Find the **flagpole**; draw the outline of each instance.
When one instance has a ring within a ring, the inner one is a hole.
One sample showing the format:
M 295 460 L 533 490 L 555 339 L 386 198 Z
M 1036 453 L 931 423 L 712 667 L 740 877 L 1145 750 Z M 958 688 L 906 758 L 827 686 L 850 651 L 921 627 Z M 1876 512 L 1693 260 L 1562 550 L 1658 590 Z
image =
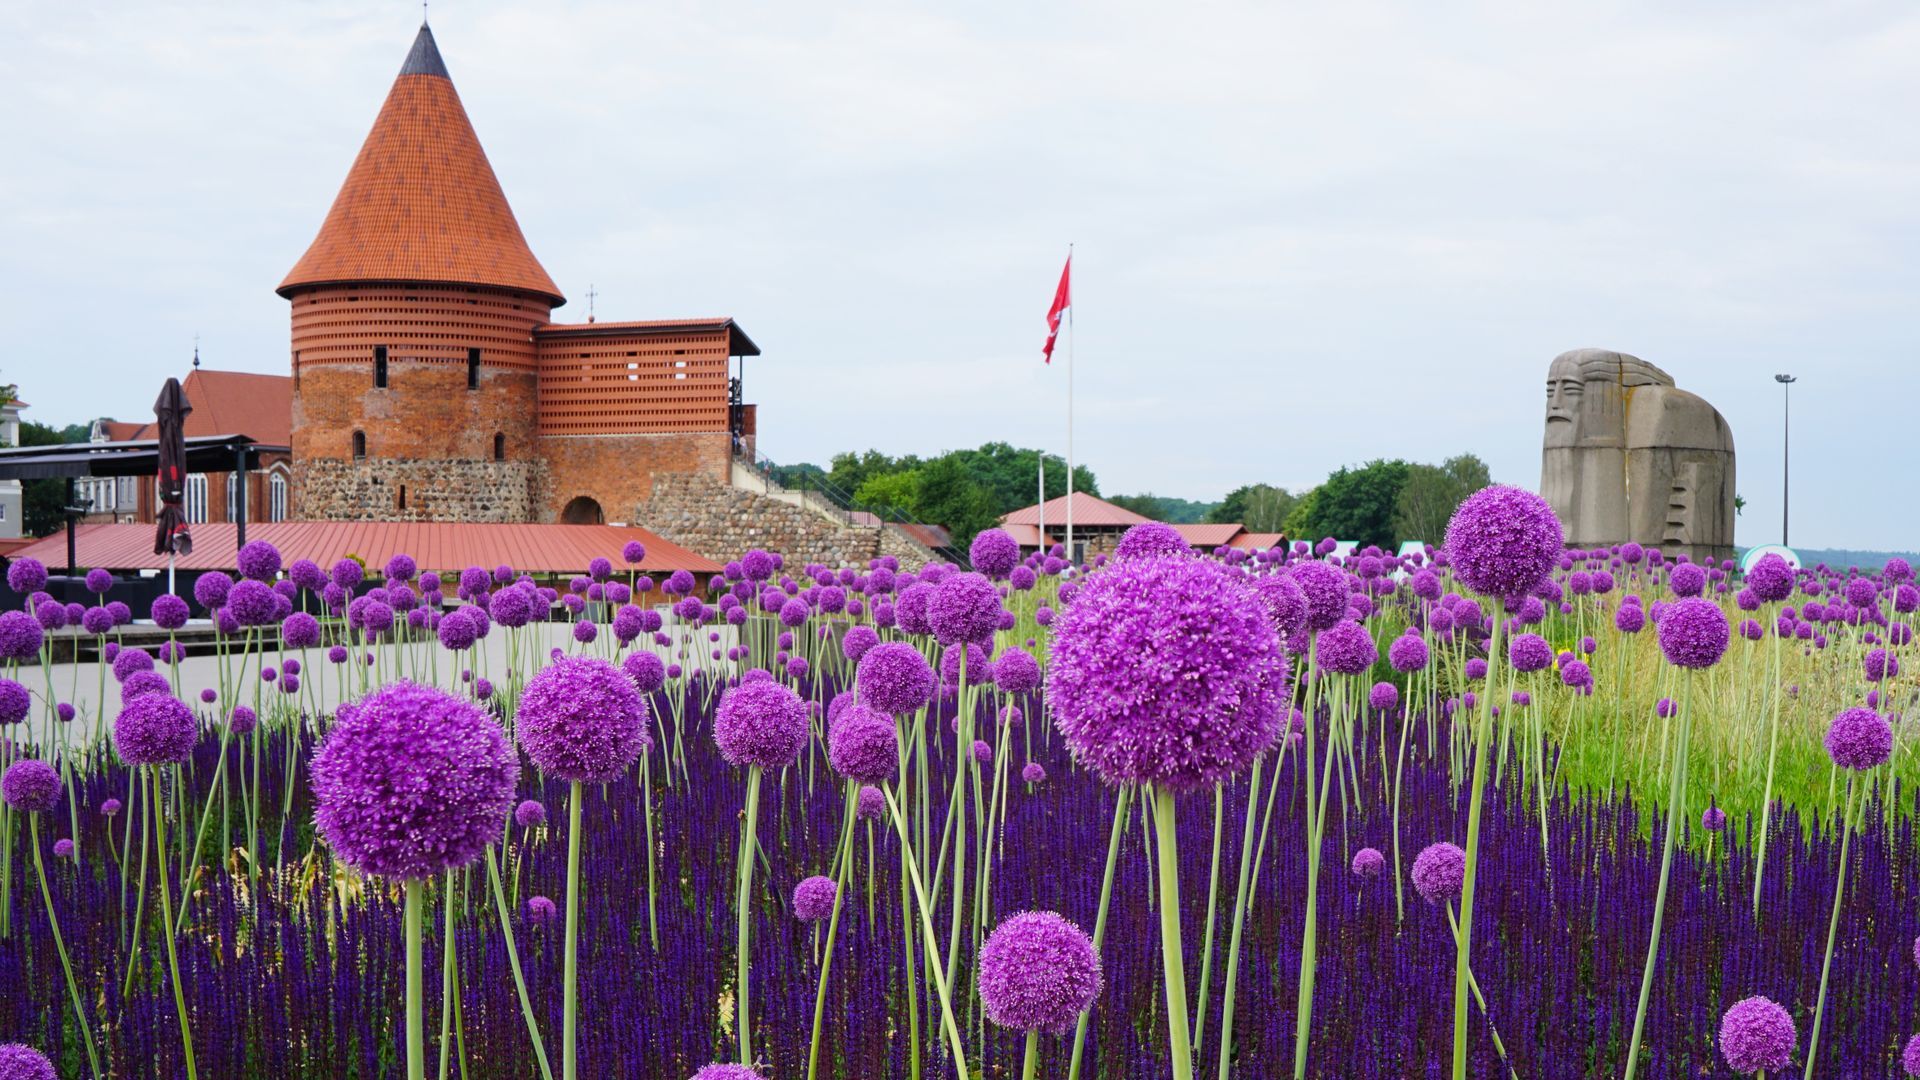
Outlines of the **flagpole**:
M 1074 304 L 1070 295 L 1066 311 L 1068 347 L 1067 374 L 1068 389 L 1067 402 L 1067 474 L 1065 524 L 1066 558 L 1069 563 L 1074 562 L 1075 550 L 1074 545 L 1072 500 L 1074 477 L 1073 430 Z M 1069 244 L 1068 267 L 1070 267 L 1073 253 L 1073 243 Z
M 1041 451 L 1037 456 L 1038 462 L 1038 502 L 1036 507 L 1038 515 L 1038 530 L 1037 551 L 1043 558 L 1046 552 L 1045 535 L 1045 489 L 1044 466 L 1045 452 Z

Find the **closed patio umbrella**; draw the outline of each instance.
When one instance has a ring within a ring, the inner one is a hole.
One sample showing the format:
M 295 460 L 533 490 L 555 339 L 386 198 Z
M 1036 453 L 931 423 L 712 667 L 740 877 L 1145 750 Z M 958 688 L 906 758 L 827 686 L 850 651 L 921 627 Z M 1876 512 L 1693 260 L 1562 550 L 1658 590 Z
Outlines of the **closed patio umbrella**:
M 157 516 L 154 554 L 183 555 L 192 553 L 192 541 L 183 506 L 185 494 L 185 470 L 184 421 L 193 409 L 177 378 L 168 378 L 154 406 L 158 436 L 158 492 L 161 505 Z M 173 588 L 170 573 L 169 592 Z

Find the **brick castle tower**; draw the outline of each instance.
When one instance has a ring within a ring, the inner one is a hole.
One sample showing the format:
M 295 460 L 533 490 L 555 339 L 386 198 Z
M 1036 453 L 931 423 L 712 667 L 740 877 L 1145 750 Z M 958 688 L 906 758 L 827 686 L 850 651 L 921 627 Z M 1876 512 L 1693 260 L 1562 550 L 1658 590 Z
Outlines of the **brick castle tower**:
M 656 474 L 692 474 L 726 486 L 736 452 L 751 457 L 755 407 L 742 403 L 732 361 L 759 351 L 731 319 L 554 324 L 549 317 L 566 299 L 529 248 L 449 76 L 430 29 L 423 25 L 316 238 L 276 290 L 291 303 L 292 444 L 297 516 L 312 519 L 528 522 L 621 520 L 650 495 Z

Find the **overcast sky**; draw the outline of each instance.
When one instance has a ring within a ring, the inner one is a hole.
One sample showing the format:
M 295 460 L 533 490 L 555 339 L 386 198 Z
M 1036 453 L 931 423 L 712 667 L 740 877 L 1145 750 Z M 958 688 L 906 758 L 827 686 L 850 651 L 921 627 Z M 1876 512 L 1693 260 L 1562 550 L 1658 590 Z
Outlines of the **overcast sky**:
M 591 282 L 602 319 L 733 315 L 765 350 L 747 369 L 766 455 L 820 462 L 840 448 L 932 453 L 994 439 L 1066 450 L 1066 369 L 1040 364 L 1044 313 L 1069 242 L 1077 244 L 1076 453 L 1108 490 L 1216 498 L 1245 481 L 1307 487 L 1341 464 L 1478 452 L 1500 480 L 1537 485 L 1547 363 L 1568 347 L 1614 347 L 1656 362 L 1727 415 L 1740 452 L 1741 543 L 1779 539 L 1781 371 L 1794 372 L 1794 539 L 1804 546 L 1911 547 L 1920 542 L 1913 427 L 1920 354 L 1920 9 L 1908 3 L 1540 4 L 994 4 L 444 3 L 431 20 L 454 81 L 535 253 L 571 301 L 556 317 L 584 319 Z M 209 367 L 286 372 L 288 306 L 271 291 L 312 239 L 407 51 L 421 13 L 405 2 L 60 4 L 1 0 L 0 317 L 8 328 L 0 368 L 45 423 L 147 415 L 160 380 L 185 370 L 196 332 Z

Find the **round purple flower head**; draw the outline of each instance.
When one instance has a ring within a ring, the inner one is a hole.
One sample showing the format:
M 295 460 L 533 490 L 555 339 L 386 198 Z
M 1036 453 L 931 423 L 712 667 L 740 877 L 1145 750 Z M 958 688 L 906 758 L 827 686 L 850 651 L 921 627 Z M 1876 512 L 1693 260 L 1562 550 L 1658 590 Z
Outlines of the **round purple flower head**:
M 1306 604 L 1305 626 L 1310 630 L 1321 631 L 1331 628 L 1346 618 L 1350 592 L 1348 576 L 1338 568 L 1323 562 L 1306 562 L 1294 567 L 1289 574 L 1304 596 Z
M 56 858 L 68 859 L 73 857 L 74 853 L 73 840 L 66 838 L 61 838 L 55 841 L 52 850 Z
M 74 707 L 71 703 L 61 702 L 56 705 L 56 715 L 59 720 L 64 723 L 72 721 L 77 714 Z
M 526 904 L 526 917 L 529 924 L 540 927 L 550 926 L 557 917 L 557 907 L 550 898 L 538 894 L 529 898 Z
M 22 595 L 28 595 L 44 588 L 48 579 L 48 573 L 44 565 L 39 560 L 29 557 L 15 558 L 8 567 L 7 576 L 8 585 L 15 592 Z
M 1659 644 L 1668 661 L 1677 666 L 1696 670 L 1711 667 L 1720 660 L 1730 642 L 1731 628 L 1724 610 L 1712 601 L 1695 597 L 1678 601 L 1667 608 L 1656 626 Z
M 1766 997 L 1756 995 L 1737 1002 L 1724 1013 L 1720 1026 L 1719 1043 L 1722 1056 L 1734 1072 L 1749 1074 L 1761 1071 L 1776 1072 L 1787 1067 L 1798 1040 L 1793 1020 L 1786 1010 Z
M 1052 911 L 1030 911 L 1012 915 L 999 924 L 981 947 L 977 962 L 979 993 L 988 1018 L 999 1026 L 1017 1030 L 1065 1034 L 1098 996 L 1103 984 L 1101 964 L 1089 938 L 1079 927 Z
M 646 706 L 631 679 L 607 661 L 588 657 L 562 657 L 535 675 L 524 688 L 517 713 L 516 732 L 521 744 L 542 774 L 571 782 L 600 783 L 618 778 L 642 753 L 651 748 Z
M 1148 521 L 1134 525 L 1127 530 L 1116 546 L 1114 553 L 1115 559 L 1192 554 L 1192 549 L 1179 532 L 1170 525 L 1155 521 Z
M 1039 687 L 1042 677 L 1038 662 L 1031 654 L 1023 649 L 1009 649 L 992 663 L 993 682 L 1002 693 L 1013 695 L 1030 693 Z
M 243 736 L 253 731 L 257 725 L 257 714 L 250 707 L 239 705 L 232 709 L 228 719 L 229 728 L 234 735 Z
M 1887 720 L 1869 708 L 1855 707 L 1841 712 L 1831 723 L 1825 737 L 1825 746 L 1834 764 L 1841 768 L 1864 771 L 1885 762 L 1891 755 L 1893 738 L 1892 728 Z
M 1378 660 L 1378 652 L 1371 635 L 1357 622 L 1346 620 L 1320 632 L 1316 648 L 1316 661 L 1321 670 L 1334 674 L 1356 675 L 1366 672 Z
M 117 816 L 123 807 L 121 800 L 110 798 L 100 804 L 99 811 L 101 815 L 109 817 Z
M 749 1066 L 729 1063 L 715 1063 L 703 1067 L 694 1074 L 691 1080 L 765 1080 L 761 1073 Z
M 1725 812 L 1715 805 L 1710 805 L 1708 809 L 1703 812 L 1701 824 L 1703 829 L 1708 832 L 1720 832 L 1724 830 L 1727 821 Z
M 0 1044 L 0 1080 L 59 1080 L 57 1073 L 49 1059 L 39 1051 L 20 1043 Z
M 1393 683 L 1382 681 L 1375 684 L 1369 692 L 1369 705 L 1378 712 L 1390 712 L 1397 707 L 1399 698 L 1398 690 Z
M 1262 574 L 1254 579 L 1254 589 L 1266 605 L 1278 634 L 1284 639 L 1293 637 L 1305 626 L 1308 616 L 1307 598 L 1299 583 L 1290 574 Z
M 1437 842 L 1423 849 L 1415 858 L 1411 872 L 1412 879 L 1416 889 L 1427 902 L 1437 905 L 1459 898 L 1463 886 L 1465 870 L 1465 855 L 1462 849 L 1450 842 Z
M 1909 1039 L 1903 1048 L 1902 1057 L 1902 1067 L 1908 1077 L 1920 1077 L 1920 1033 Z
M 1107 783 L 1150 783 L 1175 792 L 1210 786 L 1245 769 L 1277 740 L 1288 681 L 1287 655 L 1265 608 L 1242 573 L 1213 560 L 1163 556 L 1123 559 L 1089 576 L 1075 599 L 1056 619 L 1046 690 L 1070 752 Z
M 341 708 L 311 763 L 315 827 L 341 859 L 366 874 L 415 881 L 470 864 L 498 836 L 510 807 L 520 765 L 495 720 L 476 705 L 435 688 L 399 681 Z
M 340 664 L 345 663 L 349 655 L 349 651 L 343 646 L 339 645 L 335 645 L 329 648 L 327 655 L 329 662 L 335 664 Z
M 1867 653 L 1863 661 L 1864 674 L 1869 681 L 1877 682 L 1896 677 L 1899 673 L 1899 662 L 1896 655 L 1883 648 L 1874 648 Z
M 1046 769 L 1040 763 L 1029 761 L 1023 767 L 1021 773 L 1023 781 L 1028 784 L 1037 784 L 1044 783 L 1047 779 Z
M 646 554 L 646 549 L 643 543 L 637 540 L 630 540 L 623 545 L 622 552 L 623 561 L 630 565 L 636 565 L 644 561 Z
M 833 879 L 818 874 L 804 879 L 796 886 L 792 897 L 794 917 L 806 922 L 819 922 L 832 916 L 838 889 Z
M 11 724 L 23 722 L 32 711 L 32 695 L 22 684 L 10 679 L 0 678 L 0 724 Z
M 44 641 L 45 633 L 43 629 L 33 617 L 22 611 L 14 610 L 0 613 L 0 659 L 15 661 L 25 661 L 37 655 Z
M 113 737 L 116 750 L 123 761 L 130 766 L 170 764 L 186 760 L 191 754 L 197 731 L 194 715 L 187 705 L 166 693 L 155 692 L 138 696 L 125 703 L 114 724 Z
M 1372 879 L 1380 877 L 1385 867 L 1385 859 L 1380 851 L 1371 847 L 1364 847 L 1354 854 L 1351 864 L 1352 873 L 1363 879 Z
M 1699 596 L 1706 586 L 1706 573 L 1700 566 L 1690 563 L 1682 563 L 1675 566 L 1669 576 L 1669 584 L 1675 595 L 1682 598 Z
M 1526 633 L 1514 636 L 1509 643 L 1509 659 L 1515 670 L 1523 674 L 1543 670 L 1554 662 L 1552 647 L 1538 634 Z
M 227 594 L 225 608 L 241 626 L 246 627 L 267 625 L 273 621 L 276 607 L 274 594 L 270 586 L 259 580 L 250 578 L 235 583 Z
M 879 784 L 894 776 L 899 768 L 899 748 L 897 731 L 893 719 L 865 704 L 856 703 L 846 707 L 838 718 L 829 724 L 828 749 L 829 762 L 834 771 L 847 779 L 864 784 Z
M 1564 533 L 1552 508 L 1542 496 L 1515 487 L 1496 485 L 1484 488 L 1465 499 L 1455 511 L 1446 529 L 1445 550 L 1454 575 L 1466 586 L 1486 596 L 1506 598 L 1530 594 L 1549 576 L 1564 550 Z
M 1416 634 L 1403 634 L 1395 639 L 1388 647 L 1388 658 L 1390 666 L 1397 672 L 1408 673 L 1425 669 L 1429 661 L 1429 649 L 1423 638 Z
M 872 821 L 883 818 L 887 810 L 885 796 L 879 788 L 871 785 L 861 787 L 856 798 L 856 819 Z
M 61 781 L 53 768 L 43 761 L 25 759 L 14 762 L 0 778 L 0 796 L 8 806 L 25 813 L 50 813 L 58 804 L 62 789 Z
M 970 560 L 975 570 L 997 580 L 1006 577 L 1019 562 L 1020 552 L 1018 543 L 1006 532 L 997 528 L 983 531 L 975 536 L 970 547 Z
M 153 601 L 150 610 L 152 620 L 160 629 L 175 630 L 184 627 L 190 616 L 190 609 L 184 600 L 171 594 L 162 594 Z
M 545 805 L 536 800 L 529 799 L 521 802 L 514 808 L 514 821 L 523 828 L 531 828 L 547 824 L 548 817 Z
M 984 765 L 991 765 L 993 751 L 991 745 L 983 740 L 975 740 L 972 747 L 972 755 L 977 763 Z
M 932 699 L 935 687 L 935 674 L 922 654 L 911 645 L 903 642 L 886 642 L 871 648 L 859 661 L 856 671 L 859 698 L 881 712 L 895 716 L 910 714 L 927 705 Z
M 281 568 L 282 562 L 281 554 L 273 544 L 264 540 L 254 540 L 242 547 L 236 558 L 237 568 L 244 577 L 261 582 L 270 582 L 276 578 Z
M 90 591 L 97 594 L 103 594 L 111 589 L 113 582 L 113 577 L 111 572 L 103 568 L 95 568 L 88 571 L 84 578 L 85 587 Z
M 757 681 L 736 686 L 723 695 L 715 714 L 713 733 L 722 755 L 730 764 L 777 769 L 793 763 L 806 743 L 808 735 L 808 713 L 805 703 L 790 689 L 772 681 Z
M 998 625 L 1001 607 L 998 591 L 986 577 L 977 573 L 962 573 L 944 579 L 933 591 L 928 601 L 927 618 L 931 630 L 941 644 L 980 643 L 990 641 Z

